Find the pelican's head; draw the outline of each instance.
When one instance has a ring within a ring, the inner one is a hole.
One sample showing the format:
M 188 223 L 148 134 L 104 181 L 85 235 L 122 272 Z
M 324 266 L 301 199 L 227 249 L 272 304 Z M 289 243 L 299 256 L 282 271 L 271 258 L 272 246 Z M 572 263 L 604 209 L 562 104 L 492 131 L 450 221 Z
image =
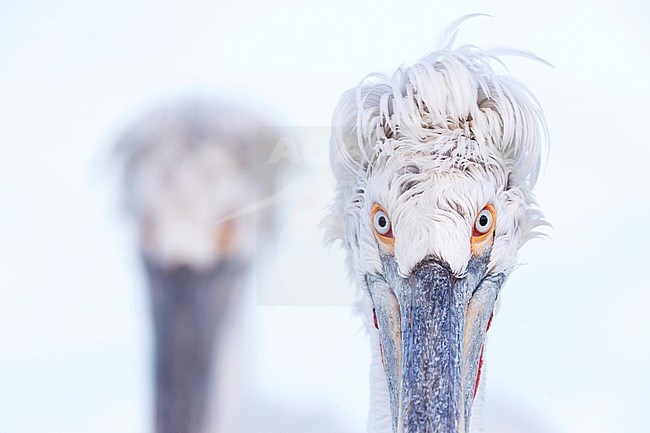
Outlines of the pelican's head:
M 545 127 L 542 112 L 529 91 L 512 77 L 499 75 L 491 66 L 499 60 L 496 53 L 469 46 L 453 49 L 448 45 L 409 67 L 400 69 L 391 77 L 373 75 L 343 95 L 334 117 L 331 142 L 332 164 L 337 180 L 338 194 L 331 213 L 333 236 L 344 240 L 356 280 L 369 297 L 368 321 L 378 343 L 375 348 L 376 365 L 383 371 L 384 389 L 375 388 L 371 431 L 467 433 L 474 399 L 480 377 L 483 343 L 501 286 L 515 265 L 518 248 L 534 234 L 534 229 L 543 222 L 540 212 L 536 210 L 531 191 L 537 176 Z M 380 396 L 385 395 L 390 407 L 382 422 Z
M 263 209 L 261 218 L 255 203 L 274 194 L 281 166 L 266 163 L 279 135 L 273 128 L 250 113 L 234 107 L 206 100 L 189 100 L 160 107 L 134 122 L 122 135 L 118 143 L 117 150 L 125 161 L 124 197 L 129 211 L 136 219 L 141 250 L 145 259 L 162 268 L 172 269 L 187 268 L 199 272 L 206 271 L 228 261 L 250 262 L 257 246 L 255 225 L 259 222 L 266 224 L 270 213 Z

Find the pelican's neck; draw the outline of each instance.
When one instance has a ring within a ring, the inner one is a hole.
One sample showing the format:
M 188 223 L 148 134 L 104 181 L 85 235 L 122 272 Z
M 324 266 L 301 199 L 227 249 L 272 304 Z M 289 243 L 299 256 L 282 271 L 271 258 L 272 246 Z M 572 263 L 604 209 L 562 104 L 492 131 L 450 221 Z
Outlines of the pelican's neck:
M 392 428 L 392 419 L 390 403 L 390 398 L 387 378 L 381 358 L 380 339 L 379 332 L 373 325 L 373 318 L 372 307 L 370 307 L 366 317 L 368 326 L 372 360 L 370 370 L 370 390 L 369 413 L 367 426 L 368 428 L 368 433 L 393 433 Z
M 481 377 L 478 384 L 478 388 L 472 405 L 472 414 L 471 416 L 469 433 L 484 433 L 484 422 L 485 388 L 487 370 L 485 360 L 485 355 L 486 351 L 484 351 L 483 359 L 483 363 L 481 371 Z

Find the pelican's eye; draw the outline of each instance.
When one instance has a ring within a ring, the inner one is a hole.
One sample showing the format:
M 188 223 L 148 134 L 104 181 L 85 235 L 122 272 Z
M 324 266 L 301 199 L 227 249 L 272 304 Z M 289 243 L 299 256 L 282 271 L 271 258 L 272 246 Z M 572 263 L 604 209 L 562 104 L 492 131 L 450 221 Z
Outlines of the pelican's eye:
M 374 228 L 380 235 L 384 235 L 388 234 L 391 229 L 391 225 L 390 221 L 384 211 L 378 210 L 375 214 L 373 219 L 374 221 Z
M 491 235 L 493 234 L 496 218 L 496 214 L 492 204 L 488 204 L 480 211 L 475 220 L 471 240 L 472 252 L 476 254 L 480 251 L 485 244 L 487 240 L 491 239 Z
M 392 224 L 385 210 L 377 203 L 373 205 L 371 216 L 374 231 L 379 240 L 388 246 L 392 247 L 394 243 L 394 239 L 392 229 Z
M 491 229 L 493 220 L 492 214 L 487 208 L 481 211 L 476 219 L 474 229 L 480 234 L 485 234 Z

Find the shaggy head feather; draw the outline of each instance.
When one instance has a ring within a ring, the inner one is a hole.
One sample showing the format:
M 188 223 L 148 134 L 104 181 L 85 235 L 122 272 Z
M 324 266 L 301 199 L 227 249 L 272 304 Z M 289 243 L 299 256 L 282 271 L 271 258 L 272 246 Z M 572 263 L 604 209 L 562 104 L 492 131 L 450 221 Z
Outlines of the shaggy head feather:
M 331 162 L 337 183 L 337 197 L 330 211 L 330 240 L 341 239 L 350 252 L 354 267 L 363 273 L 379 270 L 378 254 L 368 214 L 374 202 L 382 203 L 391 218 L 395 235 L 395 251 L 402 272 L 405 276 L 417 260 L 429 254 L 447 257 L 454 272 L 461 275 L 469 257 L 469 238 L 474 217 L 486 202 L 494 202 L 499 219 L 490 267 L 506 272 L 513 268 L 519 247 L 537 234 L 535 229 L 543 223 L 543 216 L 536 206 L 532 190 L 537 179 L 546 132 L 544 116 L 535 98 L 525 86 L 508 75 L 498 74 L 493 67 L 503 64 L 499 55 L 512 54 L 539 59 L 524 51 L 508 50 L 485 50 L 469 45 L 456 48 L 448 45 L 431 53 L 412 66 L 399 68 L 391 77 L 378 74 L 371 75 L 341 97 L 334 116 L 331 137 Z M 430 232 L 433 223 L 466 228 L 462 239 L 460 234 L 437 236 Z M 457 250 L 459 244 L 467 245 L 466 249 Z

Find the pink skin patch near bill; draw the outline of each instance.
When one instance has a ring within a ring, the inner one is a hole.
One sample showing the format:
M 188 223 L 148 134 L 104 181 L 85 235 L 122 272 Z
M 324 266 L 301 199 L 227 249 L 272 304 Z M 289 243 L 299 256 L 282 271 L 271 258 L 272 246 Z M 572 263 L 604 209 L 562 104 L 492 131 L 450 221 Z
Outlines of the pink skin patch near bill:
M 373 307 L 373 319 L 374 325 L 377 330 L 379 330 L 378 323 L 376 315 L 376 311 Z M 382 365 L 384 365 L 383 352 L 381 341 L 380 340 L 379 346 L 380 350 L 380 354 L 382 362 Z
M 475 398 L 477 393 L 480 381 L 483 363 L 483 359 L 484 345 L 482 345 L 481 350 L 481 354 L 479 359 L 478 370 L 477 376 L 474 388 L 474 393 L 473 397 Z M 488 330 L 489 331 L 492 321 L 493 317 L 493 312 L 488 322 L 486 329 L 486 334 Z

